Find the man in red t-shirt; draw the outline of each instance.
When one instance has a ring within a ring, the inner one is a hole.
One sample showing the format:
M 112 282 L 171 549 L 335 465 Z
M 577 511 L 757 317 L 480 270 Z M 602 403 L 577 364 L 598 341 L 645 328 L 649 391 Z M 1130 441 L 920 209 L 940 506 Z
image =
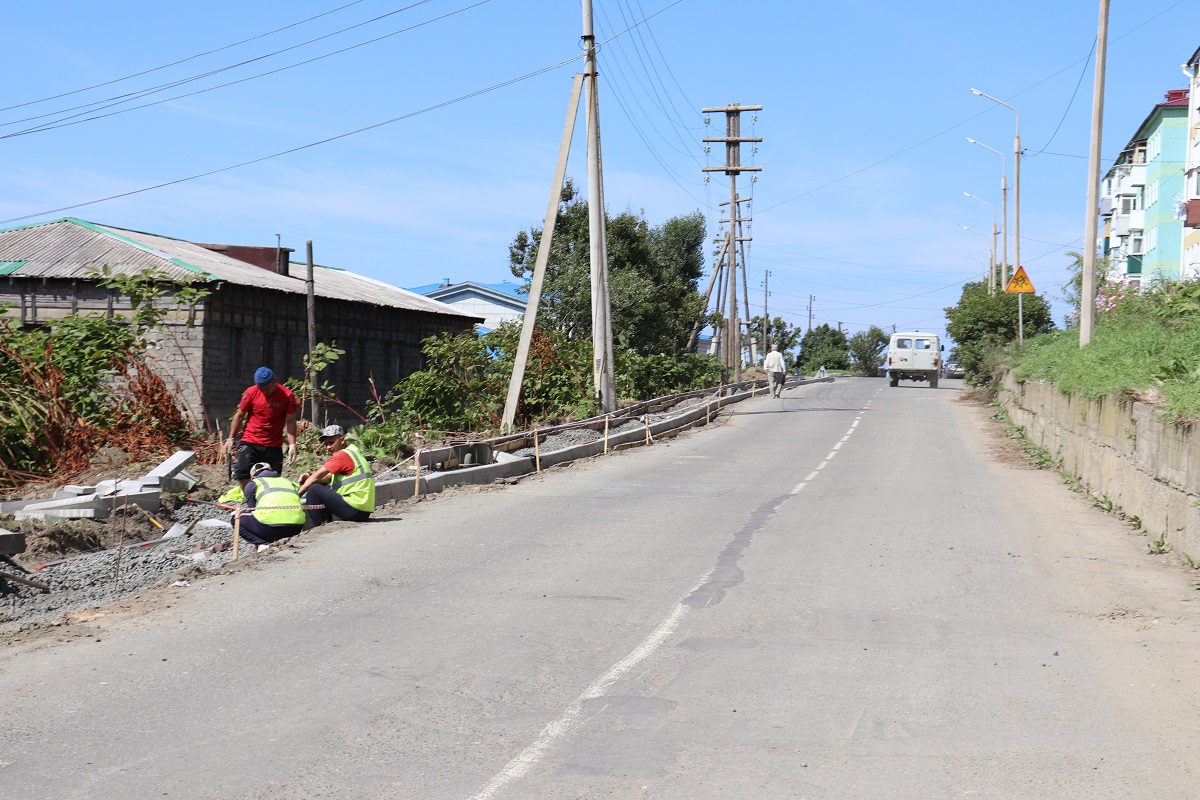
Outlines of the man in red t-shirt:
M 263 366 L 254 373 L 254 384 L 244 392 L 230 425 L 230 437 L 225 446 L 226 452 L 233 453 L 236 444 L 233 473 L 243 490 L 250 479 L 250 467 L 256 463 L 266 461 L 277 474 L 282 474 L 283 460 L 282 440 L 285 428 L 288 440 L 288 464 L 295 460 L 297 431 L 296 417 L 298 405 L 293 393 L 275 380 L 275 375 L 270 368 Z

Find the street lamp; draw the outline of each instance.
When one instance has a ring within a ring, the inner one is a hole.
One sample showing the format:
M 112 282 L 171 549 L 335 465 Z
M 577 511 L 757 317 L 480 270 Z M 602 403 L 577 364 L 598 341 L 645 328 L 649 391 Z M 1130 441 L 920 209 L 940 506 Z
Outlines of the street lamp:
M 963 255 L 975 261 L 987 269 L 988 265 L 984 264 L 982 260 L 977 257 L 965 252 L 964 251 Z
M 991 263 L 991 267 L 989 271 L 988 282 L 989 294 L 995 294 L 996 288 L 996 277 L 995 273 L 996 259 L 996 251 L 995 242 L 997 234 L 996 215 L 995 207 L 990 202 L 964 191 L 964 196 L 978 201 L 990 207 L 992 211 L 993 221 L 993 225 L 990 256 Z
M 958 226 L 964 230 L 972 232 L 982 236 L 988 239 L 988 234 L 965 225 L 960 225 Z M 994 237 L 990 238 L 991 248 L 988 250 L 994 265 Z
M 1013 111 L 1016 119 L 1014 146 L 1015 163 L 1014 176 L 1014 270 L 1021 267 L 1020 258 L 1020 164 L 1021 150 L 1019 128 L 1019 112 L 1012 106 L 972 87 L 970 91 L 974 94 L 988 99 Z
M 1001 269 L 1000 273 L 1002 282 L 1007 283 L 1008 262 L 1007 253 L 1008 234 L 1007 223 L 1007 194 L 1006 157 L 1002 152 L 967 136 L 968 142 L 982 147 L 1000 156 L 1002 160 L 1002 232 L 1003 230 Z

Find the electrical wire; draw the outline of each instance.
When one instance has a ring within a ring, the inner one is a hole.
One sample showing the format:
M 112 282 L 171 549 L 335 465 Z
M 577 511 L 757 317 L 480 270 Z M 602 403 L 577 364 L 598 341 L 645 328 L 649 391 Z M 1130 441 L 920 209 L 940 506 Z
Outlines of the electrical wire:
M 109 201 L 175 185 L 266 161 L 350 137 L 405 120 L 471 99 L 561 68 L 585 58 L 585 54 L 581 53 L 561 61 L 475 91 L 379 122 L 282 151 L 188 176 L 92 200 L 2 220 L 0 225 L 32 219 Z M 675 0 L 634 25 L 640 25 L 680 4 L 685 0 Z M 603 44 L 610 42 L 628 33 L 628 29 L 608 38 Z
M 226 45 L 196 54 L 165 64 L 128 75 L 66 92 L 5 107 L 0 107 L 0 112 L 37 104 L 121 82 L 175 66 L 275 34 L 337 12 L 358 4 L 365 0 L 351 0 L 353 1 L 332 9 L 296 22 Z
M 235 63 L 187 77 L 120 95 L 26 118 L 0 123 L 0 128 L 92 107 L 99 107 L 62 118 L 71 119 L 93 111 L 100 110 L 154 94 L 259 61 L 332 37 L 353 29 L 364 26 L 427 3 L 433 0 L 418 0 L 411 4 L 357 24 L 293 45 Z M 52 125 L 52 121 L 42 125 Z
M 98 114 L 69 122 L 65 121 L 100 109 L 95 109 L 38 126 L 4 135 L 0 135 L 0 139 L 4 139 L 48 131 L 109 117 L 205 93 L 281 72 L 337 55 L 405 33 L 465 12 L 492 1 L 490 0 L 479 0 L 472 4 L 442 15 L 375 38 L 328 53 L 272 70 L 214 86 L 132 107 L 118 110 L 107 114 Z M 421 0 L 422 4 L 431 0 Z

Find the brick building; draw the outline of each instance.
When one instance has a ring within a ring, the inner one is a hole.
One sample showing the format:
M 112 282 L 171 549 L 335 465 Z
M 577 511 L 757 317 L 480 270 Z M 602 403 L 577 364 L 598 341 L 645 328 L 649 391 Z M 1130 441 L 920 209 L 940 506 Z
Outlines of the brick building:
M 163 332 L 157 335 L 150 359 L 156 371 L 175 389 L 197 424 L 219 425 L 224 431 L 242 392 L 252 381 L 253 371 L 262 364 L 271 365 L 281 380 L 303 377 L 302 359 L 307 352 L 307 264 L 290 263 L 288 248 L 202 244 L 68 218 L 0 231 L 0 304 L 11 306 L 6 313 L 26 325 L 47 325 L 68 315 L 94 313 L 126 316 L 130 310 L 129 300 L 99 285 L 93 271 L 102 268 L 131 275 L 156 269 L 174 282 L 195 282 L 210 293 L 192 310 L 172 306 Z M 421 340 L 438 333 L 468 331 L 482 319 L 421 295 L 340 269 L 318 266 L 313 269 L 317 342 L 337 345 L 347 353 L 320 378 L 333 384 L 340 400 L 363 412 L 371 401 L 370 378 L 383 394 L 402 378 L 422 367 Z M 321 421 L 357 422 L 354 416 L 332 403 L 318 412 Z

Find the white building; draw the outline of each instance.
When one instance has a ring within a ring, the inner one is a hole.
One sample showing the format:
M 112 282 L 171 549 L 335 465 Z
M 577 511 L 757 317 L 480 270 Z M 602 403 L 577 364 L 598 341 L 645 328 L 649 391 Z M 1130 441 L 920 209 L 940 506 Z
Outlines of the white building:
M 504 322 L 522 319 L 526 305 L 526 295 L 518 293 L 519 285 L 506 281 L 495 284 L 488 284 L 471 281 L 452 283 L 447 279 L 441 283 L 415 287 L 408 290 L 451 306 L 464 313 L 483 318 L 482 328 L 493 330 Z
M 1185 176 L 1182 206 L 1179 214 L 1183 222 L 1182 247 L 1181 251 L 1182 275 L 1185 279 L 1200 278 L 1200 50 L 1199 48 L 1182 68 L 1188 77 L 1191 91 L 1189 100 L 1184 164 Z

